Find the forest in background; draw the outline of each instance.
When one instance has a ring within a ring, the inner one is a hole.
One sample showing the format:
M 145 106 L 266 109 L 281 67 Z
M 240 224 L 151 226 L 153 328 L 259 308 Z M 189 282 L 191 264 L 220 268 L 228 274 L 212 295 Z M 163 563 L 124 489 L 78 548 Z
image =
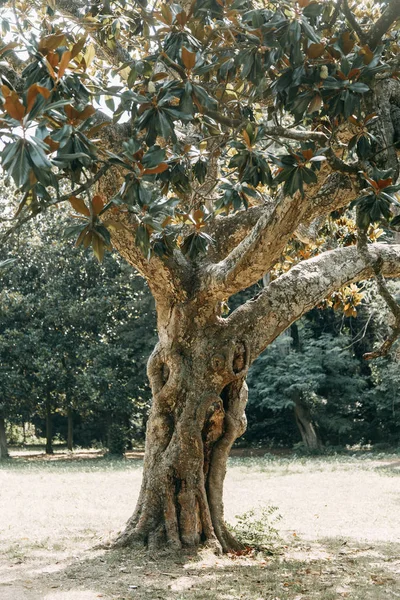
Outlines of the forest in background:
M 146 362 L 156 341 L 156 322 L 154 302 L 143 279 L 115 253 L 107 253 L 100 265 L 91 253 L 76 249 L 72 241 L 64 238 L 65 217 L 55 212 L 29 224 L 0 255 L 0 261 L 15 259 L 1 271 L 0 306 L 0 437 L 2 441 L 2 456 L 6 456 L 5 437 L 12 443 L 23 443 L 25 430 L 46 439 L 46 453 L 53 453 L 54 442 L 83 447 L 104 447 L 116 455 L 143 443 L 151 396 L 146 375 Z M 395 350 L 386 358 L 368 362 L 362 355 L 381 342 L 387 330 L 387 316 L 383 302 L 374 298 L 372 283 L 364 284 L 360 297 L 352 290 L 345 305 L 341 298 L 311 311 L 284 333 L 256 360 L 249 373 L 248 431 L 238 444 L 307 449 L 315 451 L 352 445 L 373 445 L 381 448 L 398 445 L 400 432 L 399 352 Z M 258 285 L 233 297 L 225 309 L 226 314 L 264 286 L 261 280 Z M 400 284 L 391 283 L 395 295 L 400 296 Z

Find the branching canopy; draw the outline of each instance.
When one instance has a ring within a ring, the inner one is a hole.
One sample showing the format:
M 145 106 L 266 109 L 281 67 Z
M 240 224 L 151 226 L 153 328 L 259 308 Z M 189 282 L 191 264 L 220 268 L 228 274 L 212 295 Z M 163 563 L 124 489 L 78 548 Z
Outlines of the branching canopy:
M 398 172 L 397 150 L 400 134 L 399 33 L 400 3 L 396 0 L 355 3 L 344 0 L 184 0 L 178 3 L 138 0 L 33 0 L 29 3 L 0 1 L 1 29 L 1 165 L 6 176 L 12 178 L 18 191 L 19 203 L 16 218 L 19 223 L 55 204 L 68 208 L 75 218 L 69 230 L 79 245 L 91 246 L 100 260 L 111 243 L 147 278 L 156 297 L 189 298 L 195 291 L 220 301 L 260 280 L 267 271 L 288 281 L 292 275 L 281 275 L 282 257 L 289 252 L 294 235 L 302 239 L 301 228 L 321 230 L 328 215 L 341 218 L 347 208 L 357 206 L 359 227 L 373 238 L 374 223 L 381 222 L 388 237 L 400 224 L 395 208 Z M 364 269 L 357 264 L 343 281 L 336 279 L 312 300 L 321 300 L 333 287 L 357 278 Z M 323 244 L 301 246 L 300 258 L 309 258 L 325 249 Z M 345 266 L 357 260 L 355 250 L 339 249 L 337 255 Z M 337 234 L 334 246 L 348 246 L 349 240 Z M 332 229 L 325 233 L 325 247 L 332 247 Z M 307 274 L 307 265 L 302 264 L 297 272 Z M 394 248 L 389 261 L 400 258 Z

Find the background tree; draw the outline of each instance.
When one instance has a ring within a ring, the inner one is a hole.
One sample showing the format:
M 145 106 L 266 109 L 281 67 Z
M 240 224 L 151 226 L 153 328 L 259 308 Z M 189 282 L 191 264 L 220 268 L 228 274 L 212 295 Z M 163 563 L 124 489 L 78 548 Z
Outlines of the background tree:
M 254 364 L 249 377 L 249 387 L 255 391 L 250 397 L 249 411 L 250 417 L 250 436 L 255 427 L 254 435 L 262 435 L 264 439 L 272 435 L 278 440 L 286 434 L 280 431 L 287 426 L 288 420 L 295 419 L 304 446 L 310 450 L 322 450 L 322 442 L 336 445 L 360 442 L 362 433 L 353 426 L 356 419 L 364 420 L 359 407 L 364 405 L 363 399 L 368 386 L 368 381 L 360 372 L 360 364 L 352 350 L 352 339 L 348 334 L 334 335 L 330 333 L 320 333 L 319 337 L 314 337 L 308 320 L 303 319 L 295 340 L 290 336 L 281 336 L 277 342 L 269 347 Z M 275 430 L 271 432 L 267 421 L 271 411 L 275 413 L 284 411 L 285 418 Z M 292 429 L 290 441 L 294 443 L 295 439 Z
M 113 425 L 126 430 L 126 438 L 143 431 L 149 400 L 149 390 L 145 378 L 144 365 L 155 338 L 152 300 L 141 279 L 117 257 L 108 254 L 101 266 L 91 255 L 84 261 L 72 244 L 62 239 L 48 243 L 50 231 L 58 230 L 61 236 L 65 222 L 56 213 L 45 220 L 25 227 L 13 246 L 14 264 L 3 276 L 0 297 L 0 315 L 1 397 L 5 416 L 16 423 L 31 421 L 47 438 L 46 451 L 52 453 L 52 434 L 59 433 L 65 438 L 70 449 L 73 442 L 73 423 L 86 419 L 86 423 L 77 430 L 77 442 L 86 446 L 96 439 L 107 445 L 108 429 Z
M 85 247 L 91 245 L 100 259 L 110 242 L 147 280 L 156 302 L 159 340 L 147 366 L 154 399 L 148 425 L 143 482 L 137 508 L 117 543 L 124 546 L 138 539 L 154 547 L 167 542 L 174 548 L 206 542 L 225 551 L 239 547 L 223 522 L 222 490 L 227 458 L 234 440 L 245 431 L 246 377 L 250 364 L 283 330 L 335 290 L 372 275 L 396 320 L 388 340 L 369 357 L 381 355 L 390 348 L 400 328 L 400 310 L 386 284 L 385 277 L 400 275 L 400 246 L 391 244 L 368 244 L 369 224 L 382 219 L 387 227 L 397 227 L 399 221 L 392 209 L 398 173 L 396 144 L 400 87 L 396 75 L 398 67 L 396 22 L 400 12 L 398 0 L 390 0 L 351 8 L 344 2 L 272 1 L 261 6 L 248 0 L 204 1 L 147 4 L 114 1 L 97 4 L 56 0 L 47 5 L 35 1 L 20 8 L 14 24 L 6 1 L 2 13 L 6 40 L 2 55 L 9 63 L 2 71 L 8 82 L 3 85 L 3 133 L 9 137 L 2 153 L 2 166 L 21 192 L 19 222 L 55 203 L 69 203 L 81 218 L 70 230 Z M 288 272 L 272 272 L 295 232 L 318 228 L 321 218 L 352 204 L 358 207 L 358 245 L 299 255 Z M 263 292 L 222 319 L 222 307 L 228 297 L 258 282 L 267 272 L 272 274 Z M 59 192 L 62 180 L 71 184 L 70 193 Z M 28 59 L 18 53 L 21 46 L 28 52 Z M 8 43 L 7 28 L 14 39 Z

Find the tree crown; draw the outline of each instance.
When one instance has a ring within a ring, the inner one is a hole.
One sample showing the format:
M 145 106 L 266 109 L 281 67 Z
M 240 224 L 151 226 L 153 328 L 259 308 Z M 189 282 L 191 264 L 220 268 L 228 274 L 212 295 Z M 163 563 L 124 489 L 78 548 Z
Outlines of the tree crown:
M 130 211 L 134 216 L 136 242 L 145 255 L 170 256 L 176 249 L 192 261 L 207 252 L 217 234 L 209 224 L 217 214 L 229 214 L 285 196 L 312 197 L 330 172 L 352 174 L 359 187 L 347 198 L 359 204 L 364 225 L 382 219 L 396 227 L 400 219 L 394 215 L 396 165 L 387 171 L 380 168 L 374 124 L 382 117 L 372 110 L 367 100 L 378 79 L 396 78 L 398 67 L 398 32 L 393 26 L 400 12 L 397 1 L 366 2 L 354 8 L 343 2 L 299 0 L 294 2 L 280 0 L 259 3 L 248 0 L 204 1 L 174 3 L 131 3 L 124 0 L 87 3 L 53 0 L 20 5 L 12 12 L 7 2 L 2 2 L 3 57 L 1 95 L 3 115 L 1 125 L 5 143 L 1 156 L 3 169 L 13 179 L 22 197 L 19 207 L 19 218 L 64 200 L 82 218 L 69 230 L 86 246 L 91 244 L 99 259 L 110 242 L 111 219 L 104 212 Z M 118 185 L 111 185 L 106 176 L 118 172 Z

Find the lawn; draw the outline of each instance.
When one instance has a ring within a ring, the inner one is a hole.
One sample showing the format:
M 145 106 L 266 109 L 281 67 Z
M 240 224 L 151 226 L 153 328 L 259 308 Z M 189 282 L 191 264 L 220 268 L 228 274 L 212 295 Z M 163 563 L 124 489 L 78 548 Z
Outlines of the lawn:
M 231 458 L 227 477 L 225 503 L 227 520 L 233 523 L 236 515 L 253 508 L 277 506 L 283 518 L 276 524 L 282 539 L 274 542 L 274 554 L 262 553 L 239 557 L 215 556 L 206 551 L 193 555 L 165 555 L 149 556 L 144 550 L 120 551 L 97 549 L 96 545 L 111 539 L 131 514 L 139 489 L 142 465 L 139 459 L 113 461 L 90 455 L 72 460 L 41 460 L 37 458 L 15 458 L 0 465 L 0 600 L 132 600 L 340 600 L 375 600 L 400 598 L 400 456 L 374 454 L 320 458 L 239 457 Z

